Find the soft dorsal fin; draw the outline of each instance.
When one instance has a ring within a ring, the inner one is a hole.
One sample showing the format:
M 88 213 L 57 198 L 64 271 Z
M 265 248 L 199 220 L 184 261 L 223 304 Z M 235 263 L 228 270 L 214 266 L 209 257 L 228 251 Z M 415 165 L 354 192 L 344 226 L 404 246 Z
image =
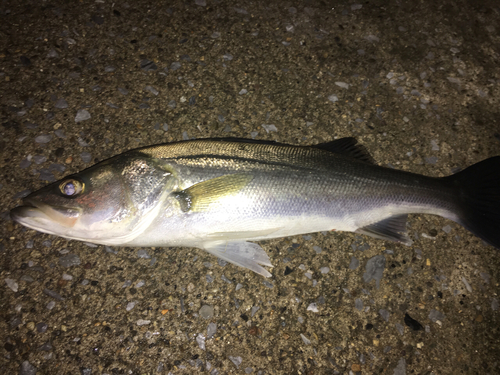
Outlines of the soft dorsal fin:
M 183 212 L 192 211 L 202 211 L 207 209 L 209 205 L 215 203 L 220 199 L 226 196 L 235 195 L 249 183 L 254 179 L 252 175 L 242 173 L 230 174 L 203 181 L 181 191 L 172 193 L 178 201 Z
M 358 233 L 363 234 L 380 239 L 393 241 L 402 243 L 406 245 L 411 245 L 412 241 L 408 236 L 406 228 L 407 215 L 397 215 L 358 229 L 354 232 Z
M 375 161 L 363 145 L 357 143 L 356 139 L 352 137 L 346 137 L 329 142 L 311 146 L 312 147 L 347 156 L 354 158 L 358 160 L 373 164 L 375 164 Z

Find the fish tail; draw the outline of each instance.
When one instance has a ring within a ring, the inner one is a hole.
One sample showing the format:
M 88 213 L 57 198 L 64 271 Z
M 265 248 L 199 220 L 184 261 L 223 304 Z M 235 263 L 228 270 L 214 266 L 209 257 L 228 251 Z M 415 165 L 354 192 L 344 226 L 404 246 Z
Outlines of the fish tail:
M 453 175 L 444 178 L 454 185 L 458 192 L 458 222 L 477 236 L 493 246 L 500 249 L 500 156 L 496 156 L 485 160 L 471 166 Z

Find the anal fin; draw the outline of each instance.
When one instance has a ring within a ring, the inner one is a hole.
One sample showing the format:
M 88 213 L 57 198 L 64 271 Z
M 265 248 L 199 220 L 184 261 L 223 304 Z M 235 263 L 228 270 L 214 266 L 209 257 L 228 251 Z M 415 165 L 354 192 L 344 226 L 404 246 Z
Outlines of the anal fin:
M 203 247 L 206 251 L 222 259 L 241 267 L 246 268 L 259 274 L 265 277 L 269 277 L 273 275 L 261 266 L 273 267 L 267 254 L 260 246 L 254 243 L 243 241 L 217 241 L 215 242 L 209 242 L 204 244 Z
M 384 240 L 388 240 L 402 243 L 409 246 L 413 242 L 408 236 L 406 228 L 407 216 L 408 215 L 401 215 L 393 216 L 383 220 L 358 229 L 354 232 L 367 235 L 376 238 Z

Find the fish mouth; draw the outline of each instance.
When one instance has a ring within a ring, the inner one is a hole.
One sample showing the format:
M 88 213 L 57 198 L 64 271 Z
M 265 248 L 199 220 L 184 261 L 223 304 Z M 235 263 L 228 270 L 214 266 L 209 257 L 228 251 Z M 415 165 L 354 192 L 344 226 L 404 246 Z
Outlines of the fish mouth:
M 33 229 L 51 233 L 49 228 L 56 226 L 61 226 L 69 228 L 74 226 L 80 215 L 80 211 L 78 208 L 54 206 L 39 202 L 32 199 L 27 198 L 23 200 L 23 205 L 15 208 L 10 211 L 10 215 L 12 220 Z

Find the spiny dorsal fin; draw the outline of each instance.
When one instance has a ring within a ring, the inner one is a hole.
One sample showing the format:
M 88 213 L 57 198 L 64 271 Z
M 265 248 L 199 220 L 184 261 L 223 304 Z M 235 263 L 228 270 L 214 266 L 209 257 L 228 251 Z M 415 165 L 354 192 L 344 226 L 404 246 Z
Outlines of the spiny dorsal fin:
M 385 240 L 388 240 L 403 243 L 407 245 L 411 245 L 412 241 L 408 236 L 406 228 L 407 215 L 397 215 L 358 229 L 357 228 L 356 233 L 364 234 L 373 237 Z
M 202 211 L 207 209 L 209 205 L 215 203 L 220 199 L 226 196 L 235 195 L 249 183 L 253 178 L 253 176 L 248 174 L 238 173 L 218 177 L 198 183 L 188 188 L 178 192 L 174 192 L 173 194 L 180 204 L 182 211 Z
M 375 164 L 375 161 L 363 145 L 357 143 L 356 139 L 352 137 L 346 137 L 329 142 L 316 145 L 312 146 L 312 147 L 347 156 L 351 157 L 364 162 Z

